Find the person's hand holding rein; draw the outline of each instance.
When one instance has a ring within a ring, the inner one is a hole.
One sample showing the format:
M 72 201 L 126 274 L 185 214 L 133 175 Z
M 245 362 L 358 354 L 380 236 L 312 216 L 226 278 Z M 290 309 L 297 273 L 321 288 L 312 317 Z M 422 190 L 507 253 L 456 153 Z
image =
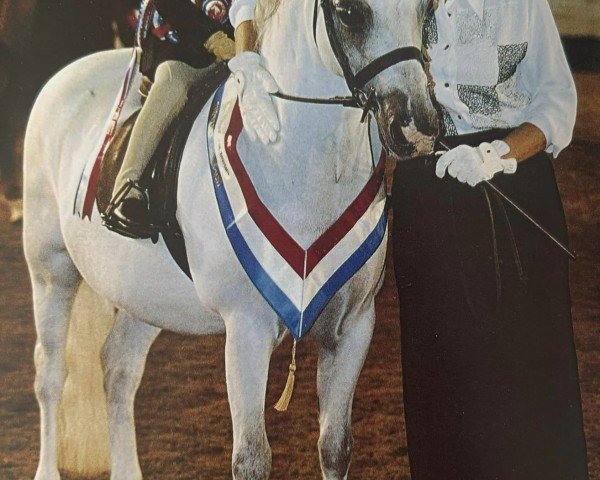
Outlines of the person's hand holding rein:
M 490 180 L 498 173 L 511 174 L 516 172 L 518 163 L 538 153 L 546 147 L 546 136 L 539 128 L 530 123 L 524 123 L 507 136 L 504 140 L 496 140 L 491 143 L 483 143 L 477 147 L 461 145 L 444 153 L 438 160 L 436 164 L 436 175 L 441 179 L 447 174 L 461 182 L 471 186 L 475 186 L 483 181 Z
M 280 126 L 278 116 L 270 94 L 278 91 L 278 87 L 274 79 L 264 66 L 260 55 L 253 51 L 256 43 L 256 32 L 252 21 L 244 21 L 235 28 L 236 56 L 227 63 L 234 76 L 238 94 L 238 98 L 242 119 L 249 138 L 253 141 L 257 138 L 264 144 L 274 143 L 277 139 Z
M 436 164 L 436 174 L 439 178 L 443 178 L 446 173 L 463 183 L 466 183 L 471 186 L 475 186 L 481 182 L 492 179 L 494 175 L 500 172 L 511 174 L 516 172 L 517 166 L 517 162 L 515 158 L 503 158 L 503 156 L 509 153 L 510 149 L 506 142 L 500 140 L 496 140 L 491 143 L 483 143 L 477 147 L 473 147 L 466 145 L 461 145 L 443 154 L 438 160 Z

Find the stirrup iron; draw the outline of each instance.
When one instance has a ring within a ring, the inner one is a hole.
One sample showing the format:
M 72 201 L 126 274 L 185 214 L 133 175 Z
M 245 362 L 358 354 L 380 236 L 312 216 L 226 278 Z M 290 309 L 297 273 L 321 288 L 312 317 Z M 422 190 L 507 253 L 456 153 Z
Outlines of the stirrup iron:
M 160 229 L 156 224 L 150 222 L 146 224 L 128 222 L 124 219 L 115 215 L 115 211 L 123 202 L 127 197 L 131 190 L 137 190 L 143 197 L 148 209 L 149 207 L 149 199 L 146 190 L 136 181 L 128 179 L 124 185 L 118 190 L 116 194 L 111 200 L 105 212 L 100 215 L 103 225 L 110 230 L 129 238 L 140 239 L 152 239 L 153 243 L 157 242 Z

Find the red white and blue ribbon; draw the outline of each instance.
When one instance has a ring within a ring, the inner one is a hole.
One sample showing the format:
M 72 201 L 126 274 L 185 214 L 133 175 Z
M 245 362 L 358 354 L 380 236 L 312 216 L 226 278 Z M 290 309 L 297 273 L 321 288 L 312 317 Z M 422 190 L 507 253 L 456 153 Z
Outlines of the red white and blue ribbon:
M 385 237 L 387 222 L 384 187 L 385 155 L 382 151 L 375 164 L 371 176 L 353 202 L 348 206 L 339 219 L 306 249 L 301 247 L 277 220 L 262 201 L 237 151 L 237 141 L 243 129 L 239 106 L 234 96 L 224 101 L 224 84 L 214 96 L 207 129 L 209 159 L 213 183 L 221 218 L 228 237 L 238 259 L 250 279 L 268 303 L 280 317 L 295 338 L 299 340 L 310 329 L 321 312 L 339 289 L 362 267 L 377 249 Z

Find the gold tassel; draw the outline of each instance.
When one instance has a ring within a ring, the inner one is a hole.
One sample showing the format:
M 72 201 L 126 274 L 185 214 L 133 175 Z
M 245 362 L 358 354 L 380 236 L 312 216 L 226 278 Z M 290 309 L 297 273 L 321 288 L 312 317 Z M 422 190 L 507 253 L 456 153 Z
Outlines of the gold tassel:
M 274 406 L 275 409 L 280 412 L 286 411 L 290 403 L 293 393 L 295 380 L 296 364 L 296 347 L 297 343 L 295 339 L 294 341 L 292 351 L 292 360 L 289 366 L 289 372 L 286 384 L 284 389 L 279 400 Z

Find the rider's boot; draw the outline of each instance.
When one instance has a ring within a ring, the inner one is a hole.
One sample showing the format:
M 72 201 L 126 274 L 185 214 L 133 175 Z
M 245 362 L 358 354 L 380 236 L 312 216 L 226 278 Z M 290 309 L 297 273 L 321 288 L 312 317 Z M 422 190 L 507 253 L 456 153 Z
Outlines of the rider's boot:
M 153 220 L 150 209 L 148 191 L 141 185 L 140 181 L 127 178 L 120 188 L 115 191 L 105 212 L 101 213 L 102 224 L 110 230 L 130 238 L 142 239 L 151 238 L 155 243 L 158 238 L 159 229 Z M 139 91 L 142 103 L 145 104 L 153 83 L 148 77 L 144 76 L 140 84 Z M 123 174 L 119 174 L 116 181 L 117 187 L 121 181 L 119 177 Z M 135 128 L 139 122 L 139 116 Z
M 183 108 L 187 99 L 188 91 L 202 76 L 202 70 L 194 68 L 181 61 L 166 61 L 157 66 L 153 84 L 145 80 L 141 87 L 141 94 L 148 93 L 148 96 L 139 114 L 132 131 L 129 145 L 119 173 L 116 180 L 116 185 L 110 205 L 102 217 L 105 226 L 123 235 L 135 238 L 157 238 L 159 229 L 149 207 L 148 193 L 142 180 L 146 171 L 164 133 Z
M 108 229 L 127 237 L 139 239 L 150 238 L 157 241 L 159 229 L 152 217 L 149 204 L 148 194 L 138 181 L 128 179 L 121 189 L 119 189 L 111 201 L 107 209 L 101 216 L 103 224 Z

